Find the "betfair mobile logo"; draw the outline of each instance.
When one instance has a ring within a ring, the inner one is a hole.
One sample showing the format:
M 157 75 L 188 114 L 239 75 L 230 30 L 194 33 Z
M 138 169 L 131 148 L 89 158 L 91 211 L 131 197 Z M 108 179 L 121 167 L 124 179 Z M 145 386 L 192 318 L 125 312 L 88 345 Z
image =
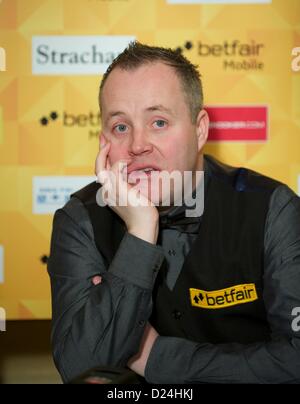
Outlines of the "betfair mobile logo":
M 191 304 L 196 307 L 206 309 L 218 309 L 232 306 L 246 303 L 254 301 L 258 299 L 255 284 L 243 284 L 239 285 L 233 286 L 232 287 L 220 290 L 212 291 L 207 291 L 196 289 L 190 288 L 190 292 Z

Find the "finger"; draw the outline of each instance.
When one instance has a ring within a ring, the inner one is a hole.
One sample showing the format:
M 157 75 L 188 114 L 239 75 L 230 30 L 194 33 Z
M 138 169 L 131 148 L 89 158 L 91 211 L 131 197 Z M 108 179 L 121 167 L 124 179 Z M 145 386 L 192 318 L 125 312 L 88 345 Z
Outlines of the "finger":
M 92 283 L 96 286 L 102 283 L 102 277 L 100 276 L 95 276 L 94 278 L 93 276 Z
M 133 160 L 130 158 L 126 158 L 128 159 L 123 159 L 119 160 L 115 163 L 113 165 L 110 169 L 116 173 L 121 174 L 128 165 Z
M 108 154 L 110 149 L 110 143 L 107 143 L 106 145 L 102 147 L 97 156 L 95 164 L 95 173 L 98 178 L 98 174 L 107 169 L 106 167 L 107 163 Z M 99 178 L 100 182 L 102 181 Z
M 108 144 L 104 145 L 106 146 L 102 146 L 97 155 L 95 165 L 95 172 L 97 176 L 97 172 L 102 170 L 105 169 L 105 162 L 107 157 L 108 151 Z
M 120 176 L 121 178 L 121 180 L 127 183 L 127 167 L 132 161 L 131 157 L 127 159 L 123 159 L 119 160 L 111 167 L 111 171 L 115 174 L 117 181 Z
M 103 132 L 101 132 L 99 136 L 99 138 L 100 148 L 104 147 L 107 142 L 108 144 L 108 141 Z
M 106 166 L 107 170 L 111 170 L 111 166 L 109 154 L 107 157 Z
M 99 137 L 100 143 L 100 150 L 108 143 L 109 143 L 103 132 L 100 133 L 100 139 Z M 106 165 L 106 169 L 109 170 L 111 169 L 111 165 L 109 160 L 109 156 L 107 156 Z
M 130 162 L 132 162 L 132 159 L 123 159 L 118 161 L 112 166 L 110 173 L 111 172 L 112 173 L 114 177 L 114 181 L 116 189 L 116 193 L 115 197 L 116 199 L 116 204 L 122 206 L 127 206 L 128 201 L 127 200 L 128 192 L 131 188 L 127 181 L 127 167 Z

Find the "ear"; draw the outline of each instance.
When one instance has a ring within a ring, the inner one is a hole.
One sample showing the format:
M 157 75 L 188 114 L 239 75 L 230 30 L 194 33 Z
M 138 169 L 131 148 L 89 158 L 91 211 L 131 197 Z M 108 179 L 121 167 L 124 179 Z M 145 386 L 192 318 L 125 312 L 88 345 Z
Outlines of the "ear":
M 209 131 L 209 117 L 207 112 L 203 109 L 198 113 L 196 124 L 196 129 L 198 145 L 198 151 L 202 150 L 207 140 Z

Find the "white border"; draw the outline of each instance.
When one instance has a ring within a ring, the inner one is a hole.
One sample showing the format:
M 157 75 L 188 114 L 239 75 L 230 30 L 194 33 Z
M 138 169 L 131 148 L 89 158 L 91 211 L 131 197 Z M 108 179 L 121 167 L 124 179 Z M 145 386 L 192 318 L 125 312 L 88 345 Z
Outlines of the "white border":
M 169 4 L 178 4 L 176 5 L 183 4 L 225 4 L 223 5 L 230 4 L 271 4 L 273 0 L 167 0 L 168 5 Z

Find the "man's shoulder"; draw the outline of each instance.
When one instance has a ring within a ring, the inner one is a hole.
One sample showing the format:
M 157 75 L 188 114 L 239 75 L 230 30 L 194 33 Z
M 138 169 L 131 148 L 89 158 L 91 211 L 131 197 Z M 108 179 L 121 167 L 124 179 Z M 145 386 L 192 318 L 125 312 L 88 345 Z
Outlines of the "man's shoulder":
M 277 180 L 260 173 L 248 168 L 244 167 L 235 167 L 224 163 L 209 155 L 205 155 L 205 166 L 207 169 L 208 173 L 211 177 L 226 183 L 231 186 L 234 190 L 239 192 L 248 191 L 263 191 L 272 192 L 276 189 L 285 185 L 281 182 Z
M 284 208 L 288 206 L 288 209 L 291 211 L 295 210 L 299 217 L 300 209 L 300 199 L 298 195 L 290 188 L 286 185 L 282 185 L 277 188 L 276 189 L 273 194 L 270 202 L 270 206 L 272 213 L 273 216 L 277 216 Z
M 79 228 L 86 227 L 90 220 L 87 209 L 84 205 L 81 200 L 76 197 L 72 197 L 62 208 L 58 209 L 55 213 L 55 222 L 59 222 L 65 224 L 69 223 L 71 226 L 72 222 L 75 227 L 81 227 Z
M 101 183 L 93 182 L 81 189 L 72 194 L 69 202 L 65 205 L 63 209 L 65 213 L 69 215 L 73 220 L 77 220 L 79 222 L 88 222 L 92 224 L 94 228 L 101 228 L 105 227 L 107 229 L 111 227 L 115 221 L 122 222 L 118 215 L 115 214 L 112 209 L 105 205 L 102 205 L 99 201 L 97 193 L 101 187 Z
M 87 203 L 91 204 L 94 203 L 96 204 L 96 196 L 97 192 L 100 187 L 98 183 L 94 182 L 89 184 L 81 189 L 71 194 L 70 199 L 62 208 L 57 210 L 55 215 L 56 217 L 56 221 L 65 221 L 68 217 L 68 221 L 73 222 L 77 226 L 86 228 L 88 226 L 90 229 L 90 218 L 87 207 Z
M 71 195 L 71 200 L 75 197 L 85 204 L 90 203 L 96 203 L 96 195 L 101 186 L 100 184 L 95 181 L 94 181 Z

